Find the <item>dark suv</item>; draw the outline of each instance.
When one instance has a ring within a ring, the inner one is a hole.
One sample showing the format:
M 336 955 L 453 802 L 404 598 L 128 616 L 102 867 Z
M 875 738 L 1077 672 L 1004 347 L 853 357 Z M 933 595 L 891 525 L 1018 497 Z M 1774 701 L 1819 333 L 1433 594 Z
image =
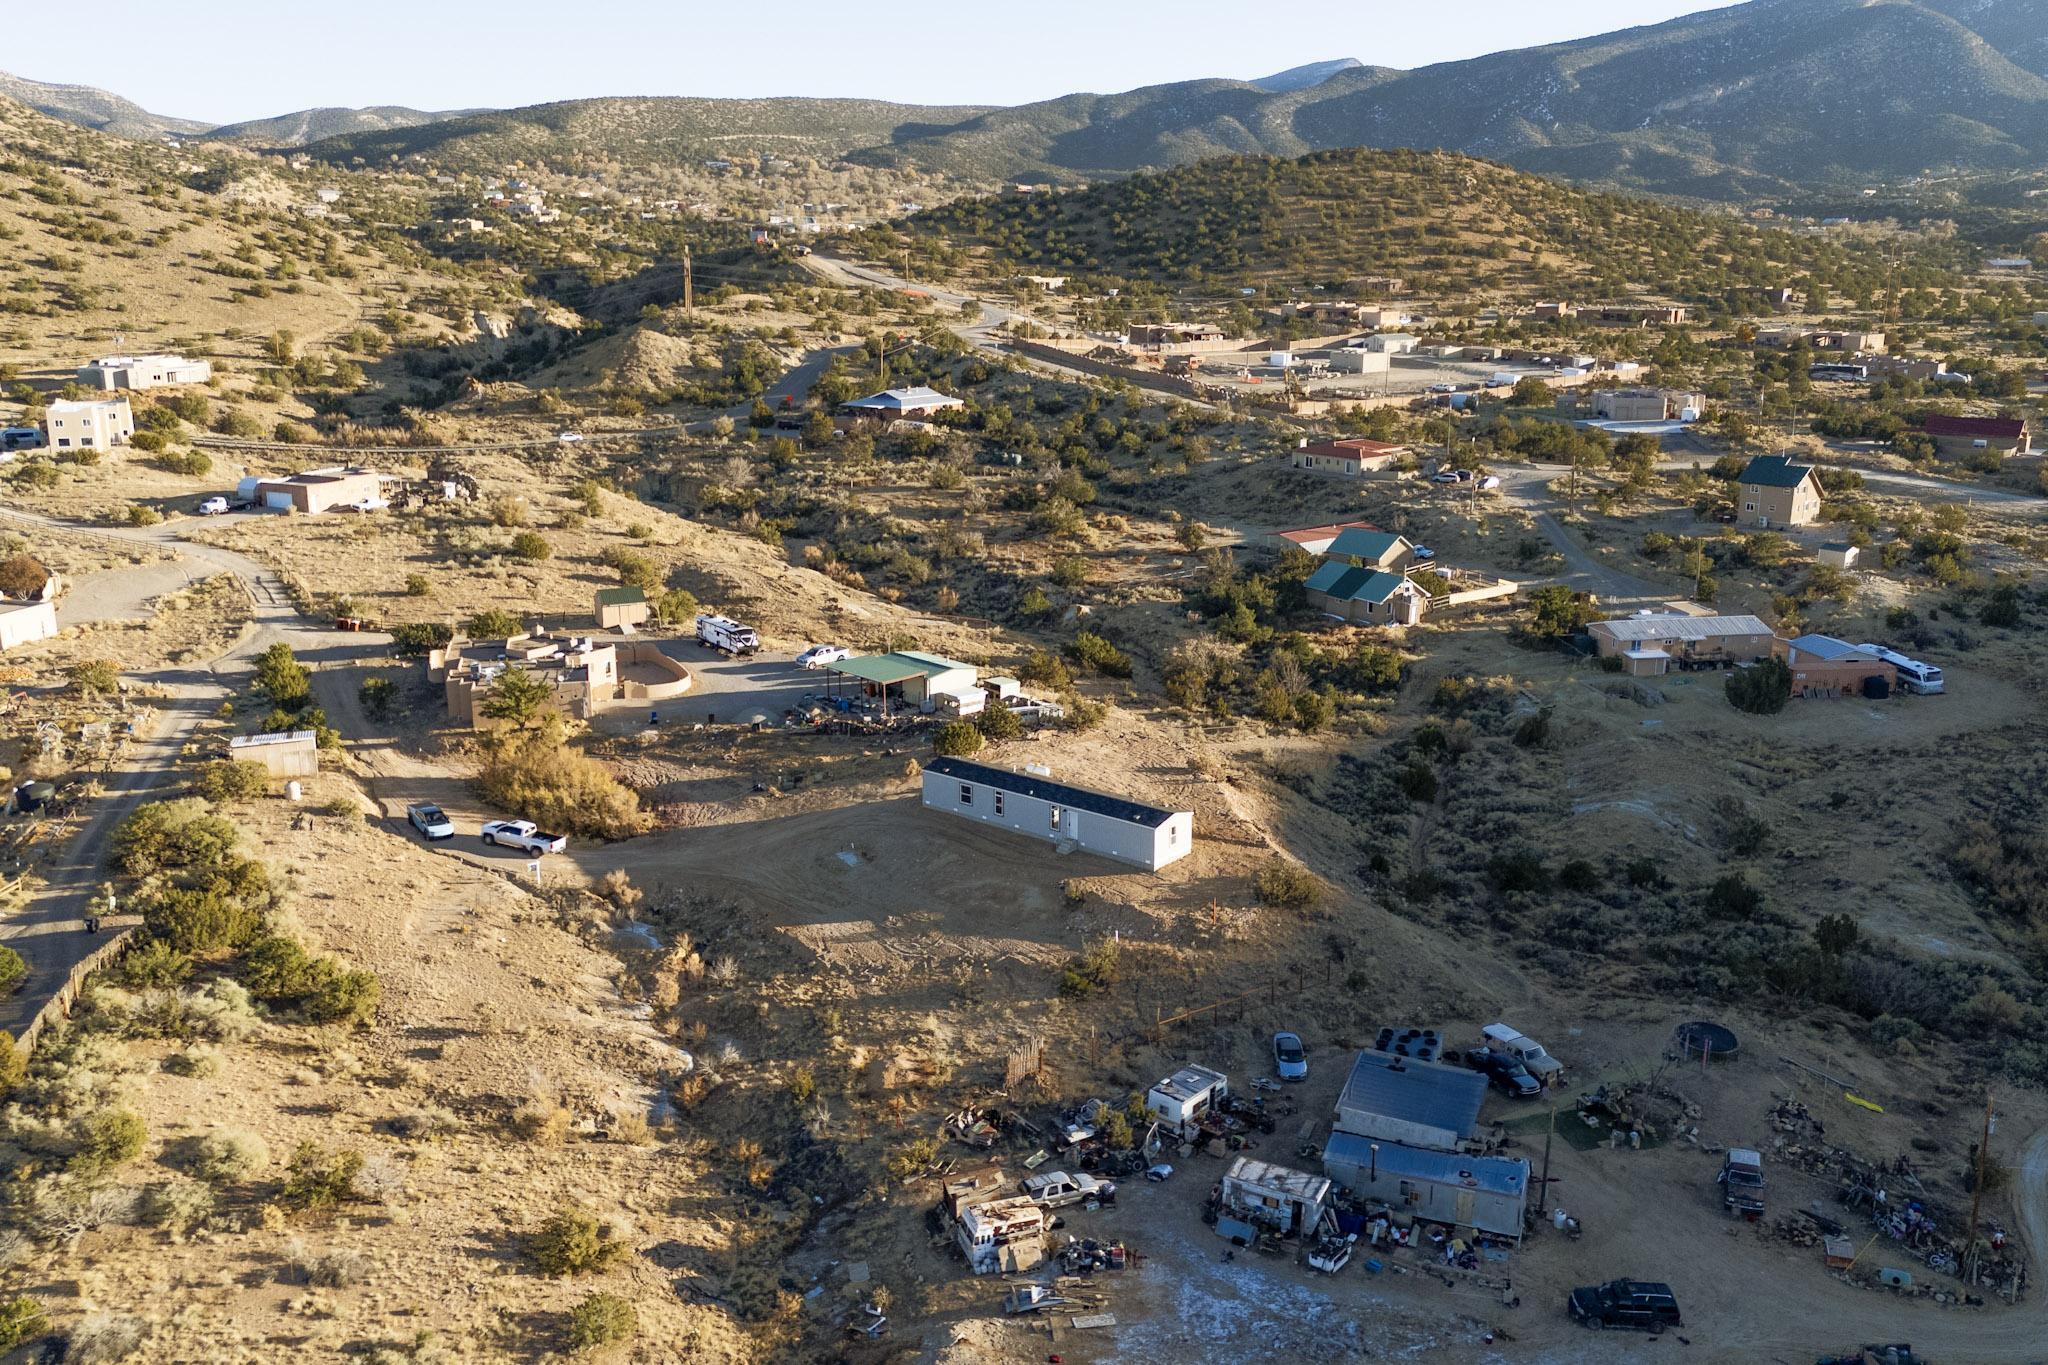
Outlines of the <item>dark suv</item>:
M 1682 1326 L 1680 1312 L 1669 1286 L 1665 1284 L 1617 1280 L 1601 1285 L 1576 1289 L 1570 1294 L 1567 1307 L 1569 1315 L 1596 1330 L 1609 1327 L 1628 1328 L 1658 1333 L 1665 1328 Z
M 1475 1046 L 1464 1053 L 1466 1066 L 1486 1075 L 1491 1083 L 1507 1094 L 1520 1098 L 1529 1098 L 1541 1093 L 1542 1085 L 1519 1059 L 1504 1052 Z

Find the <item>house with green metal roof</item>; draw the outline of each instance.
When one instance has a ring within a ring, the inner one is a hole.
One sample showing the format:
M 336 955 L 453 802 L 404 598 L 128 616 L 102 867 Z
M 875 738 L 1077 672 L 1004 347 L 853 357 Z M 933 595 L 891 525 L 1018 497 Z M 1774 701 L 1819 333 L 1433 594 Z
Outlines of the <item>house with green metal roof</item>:
M 856 694 L 879 702 L 885 713 L 894 706 L 909 706 L 926 714 L 939 708 L 943 700 L 976 691 L 978 671 L 974 665 L 922 651 L 907 650 L 875 655 L 856 656 L 823 666 L 828 675 L 827 696 L 840 696 L 839 687 L 844 683 Z
M 1327 614 L 1351 623 L 1373 625 L 1417 625 L 1428 607 L 1428 595 L 1403 575 L 1349 563 L 1330 557 L 1321 564 L 1304 586 L 1310 604 Z
M 594 596 L 593 614 L 599 629 L 616 629 L 636 627 L 652 617 L 652 607 L 642 590 L 635 587 L 620 586 L 598 589 Z

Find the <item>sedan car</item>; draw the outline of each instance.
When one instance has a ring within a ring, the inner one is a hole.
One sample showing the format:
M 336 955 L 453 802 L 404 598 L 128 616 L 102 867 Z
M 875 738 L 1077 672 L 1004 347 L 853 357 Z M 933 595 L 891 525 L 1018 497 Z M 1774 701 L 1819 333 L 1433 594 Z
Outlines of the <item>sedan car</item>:
M 796 658 L 797 666 L 809 669 L 814 669 L 852 657 L 852 651 L 846 647 L 824 644 L 812 645 Z
M 438 806 L 432 803 L 415 803 L 407 806 L 406 815 L 410 824 L 429 840 L 441 840 L 453 837 L 456 831 L 452 822 Z
M 1272 1042 L 1276 1073 L 1282 1080 L 1291 1081 L 1305 1080 L 1308 1074 L 1308 1067 L 1305 1050 L 1298 1034 L 1281 1030 L 1274 1035 Z

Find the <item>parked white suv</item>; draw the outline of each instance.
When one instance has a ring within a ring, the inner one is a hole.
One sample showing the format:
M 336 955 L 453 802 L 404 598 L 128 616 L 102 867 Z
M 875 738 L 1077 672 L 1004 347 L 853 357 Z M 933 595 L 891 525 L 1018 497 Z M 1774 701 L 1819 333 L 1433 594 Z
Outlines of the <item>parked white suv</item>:
M 480 836 L 485 845 L 511 847 L 536 855 L 560 852 L 566 847 L 565 837 L 542 832 L 533 822 L 521 820 L 488 821 L 481 827 Z

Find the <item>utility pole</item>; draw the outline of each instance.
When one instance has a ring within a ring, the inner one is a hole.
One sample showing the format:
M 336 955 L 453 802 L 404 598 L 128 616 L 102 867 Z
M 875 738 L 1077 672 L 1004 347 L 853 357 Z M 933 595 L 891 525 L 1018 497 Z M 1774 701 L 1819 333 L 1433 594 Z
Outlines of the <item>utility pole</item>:
M 1549 1112 L 1549 1124 L 1546 1133 L 1541 1184 L 1539 1188 L 1539 1201 L 1537 1211 L 1539 1218 L 1547 1214 L 1549 1177 L 1552 1143 L 1555 1130 L 1556 1102 L 1553 1098 Z
M 694 320 L 693 273 L 691 248 L 686 244 L 683 248 L 682 261 L 684 280 L 683 294 L 687 318 Z
M 1989 1139 L 1993 1129 L 1992 1096 L 1987 1088 L 1980 1142 L 1977 1146 L 1973 1195 L 1965 1253 L 1974 1268 L 1976 1258 L 1976 1243 L 1982 1197 L 1984 1188 Z

